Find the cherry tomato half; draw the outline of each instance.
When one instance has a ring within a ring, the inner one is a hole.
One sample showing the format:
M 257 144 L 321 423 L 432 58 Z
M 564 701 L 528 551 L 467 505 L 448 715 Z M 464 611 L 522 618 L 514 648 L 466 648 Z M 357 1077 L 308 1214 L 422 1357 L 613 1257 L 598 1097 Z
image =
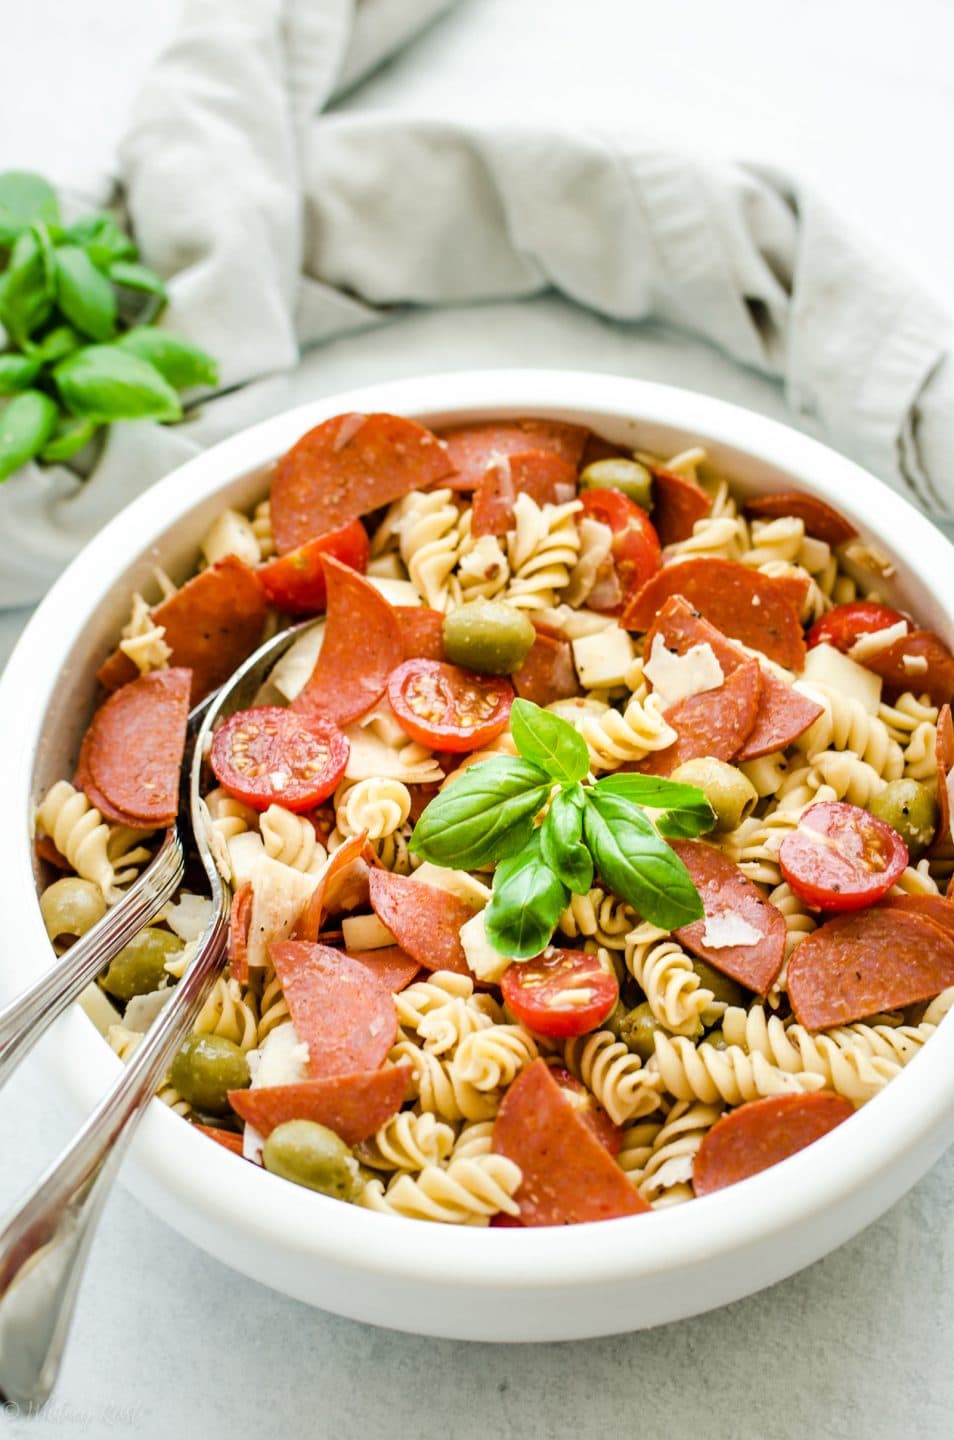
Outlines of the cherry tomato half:
M 608 526 L 613 534 L 611 553 L 617 585 L 605 585 L 601 576 L 587 600 L 588 607 L 607 613 L 619 613 L 627 599 L 659 570 L 661 563 L 661 545 L 656 531 L 645 510 L 619 491 L 608 489 L 585 490 L 580 496 L 584 514 Z
M 209 764 L 221 785 L 232 795 L 260 812 L 274 803 L 296 813 L 310 810 L 334 790 L 346 769 L 350 746 L 345 736 L 333 725 L 311 722 L 297 712 L 277 706 L 262 706 L 236 712 L 214 733 Z
M 504 678 L 479 675 L 448 663 L 426 659 L 411 659 L 398 666 L 391 674 L 387 687 L 387 696 L 392 709 L 401 726 L 412 739 L 431 748 L 456 753 L 474 750 L 488 743 L 506 728 L 514 695 L 513 686 Z
M 566 1068 L 558 1065 L 551 1065 L 552 1074 L 566 1097 L 600 1143 L 613 1156 L 618 1154 L 622 1146 L 623 1132 L 610 1118 L 606 1111 L 599 1105 L 591 1091 Z
M 888 606 L 871 601 L 854 601 L 836 606 L 813 625 L 807 635 L 807 647 L 811 648 L 821 643 L 827 643 L 845 654 L 863 634 L 873 633 L 895 625 L 906 618 L 899 612 Z
M 548 947 L 541 955 L 527 961 L 513 962 L 502 975 L 501 987 L 505 1003 L 517 1018 L 529 1028 L 542 1035 L 554 1037 L 571 1037 L 585 1034 L 597 1028 L 613 1009 L 618 1000 L 618 985 L 615 977 L 602 968 L 597 956 L 581 951 Z
M 360 519 L 355 519 L 346 525 L 310 540 L 300 547 L 268 562 L 256 572 L 270 602 L 284 612 L 294 615 L 309 615 L 320 613 L 325 609 L 327 596 L 325 580 L 320 561 L 320 555 L 330 556 L 360 573 L 366 572 L 369 553 L 368 535 Z
M 791 889 L 808 905 L 825 911 L 846 912 L 863 908 L 882 898 L 905 870 L 909 858 L 906 844 L 892 827 L 865 810 L 845 802 L 818 802 L 803 812 L 797 829 L 784 837 L 779 852 L 780 869 Z

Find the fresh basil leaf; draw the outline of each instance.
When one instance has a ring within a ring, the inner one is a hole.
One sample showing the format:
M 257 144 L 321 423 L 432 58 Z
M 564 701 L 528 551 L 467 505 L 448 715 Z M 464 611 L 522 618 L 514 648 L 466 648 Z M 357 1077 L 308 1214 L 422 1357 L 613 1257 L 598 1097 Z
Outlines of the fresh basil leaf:
M 0 244 L 5 245 L 13 244 L 19 235 L 35 221 L 41 221 L 52 224 L 59 223 L 59 207 L 55 191 L 43 177 L 31 172 L 10 171 L 0 174 Z
M 554 795 L 540 831 L 541 851 L 544 861 L 565 885 L 575 894 L 586 894 L 592 885 L 593 875 L 593 859 L 581 838 L 583 825 L 582 787 L 576 786 L 575 790 L 579 791 L 579 799 L 570 792 L 559 791 Z
M 117 260 L 136 260 L 138 255 L 137 247 L 130 237 L 118 226 L 111 216 L 103 213 L 94 213 L 84 217 L 69 227 L 66 233 L 69 240 L 83 247 L 95 265 L 105 271 Z
M 518 698 L 513 703 L 510 715 L 510 730 L 518 750 L 525 759 L 536 764 L 555 780 L 568 785 L 583 780 L 589 770 L 589 755 L 585 742 L 572 725 L 558 716 L 524 699 Z
M 181 405 L 175 392 L 151 364 L 113 345 L 94 345 L 79 349 L 60 362 L 53 371 L 53 378 L 68 409 L 76 416 L 105 423 L 120 419 L 148 418 L 163 421 L 174 421 L 181 418 Z
M 58 307 L 75 328 L 94 340 L 105 341 L 115 334 L 117 309 L 115 292 L 109 280 L 95 265 L 83 249 L 74 245 L 62 245 L 55 252 Z
M 0 395 L 7 395 L 30 388 L 42 368 L 40 362 L 19 354 L 5 353 L 0 355 Z
M 45 247 L 32 229 L 26 229 L 17 239 L 13 247 L 0 298 L 0 320 L 9 335 L 20 344 L 49 317 L 54 304 L 54 287 L 48 273 Z
M 58 422 L 50 438 L 40 452 L 39 458 L 44 464 L 60 463 L 69 460 L 89 443 L 100 428 L 97 422 L 63 415 Z
M 127 332 L 117 342 L 121 348 L 139 356 L 152 364 L 175 389 L 183 389 L 201 385 L 212 386 L 218 384 L 219 373 L 216 361 L 209 354 L 185 340 L 156 327 L 141 326 Z
M 48 396 L 38 390 L 25 390 L 7 402 L 0 413 L 0 481 L 5 480 L 40 451 L 53 430 L 58 412 L 55 402 Z
M 40 339 L 25 342 L 24 349 L 29 358 L 42 364 L 52 364 L 63 358 L 79 347 L 83 342 L 77 332 L 69 325 L 58 325 Z
M 411 851 L 436 864 L 456 868 L 477 868 L 519 851 L 532 835 L 535 817 L 544 806 L 551 787 L 550 778 L 535 766 L 514 757 L 498 756 L 469 767 L 429 804 L 417 823 L 410 840 Z
M 110 266 L 109 274 L 114 283 L 130 289 L 158 296 L 164 300 L 168 298 L 166 288 L 160 276 L 146 266 L 136 262 L 124 260 L 117 260 Z
M 570 896 L 567 888 L 542 859 L 539 835 L 535 835 L 523 850 L 496 868 L 491 899 L 484 913 L 485 929 L 489 942 L 499 954 L 517 959 L 527 959 L 540 953 L 548 943 Z
M 709 832 L 715 823 L 715 815 L 703 791 L 697 787 L 668 780 L 663 778 L 630 774 L 617 774 L 604 777 L 596 783 L 594 789 L 619 795 L 634 803 L 666 812 L 653 818 L 657 831 L 670 838 L 691 838 Z
M 669 846 L 660 838 L 648 817 L 638 808 L 622 796 L 594 787 L 587 791 L 584 815 L 584 834 L 598 871 L 611 890 L 631 905 L 645 919 L 667 930 L 675 929 L 703 916 L 703 905 L 686 868 Z

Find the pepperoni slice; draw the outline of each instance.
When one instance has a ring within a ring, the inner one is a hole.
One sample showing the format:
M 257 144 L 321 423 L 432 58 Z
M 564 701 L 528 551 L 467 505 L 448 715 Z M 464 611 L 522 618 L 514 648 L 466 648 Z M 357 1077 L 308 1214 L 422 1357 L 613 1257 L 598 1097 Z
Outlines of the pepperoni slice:
M 302 546 L 261 566 L 256 573 L 270 602 L 286 614 L 306 616 L 320 613 L 325 609 L 327 596 L 325 577 L 320 561 L 321 555 L 328 555 L 359 572 L 366 572 L 369 554 L 369 543 L 367 533 L 361 521 L 356 518 L 344 526 L 307 542 Z
M 831 1131 L 855 1112 L 850 1102 L 830 1091 L 817 1091 L 811 1094 L 790 1094 L 766 1097 L 744 1104 L 718 1120 L 706 1134 L 693 1162 L 693 1188 L 697 1197 L 705 1195 L 750 1177 L 791 1156 Z
M 37 836 L 34 842 L 35 853 L 40 860 L 44 861 L 58 869 L 67 872 L 72 872 L 73 868 L 68 860 L 57 848 L 51 837 L 45 835 Z
M 828 911 L 845 912 L 859 909 L 883 897 L 908 866 L 908 849 L 896 830 L 866 810 L 846 802 L 819 802 L 804 810 L 794 831 L 785 835 L 779 850 L 780 870 L 792 890 L 811 907 Z
M 649 1207 L 586 1123 L 541 1057 L 524 1070 L 506 1092 L 494 1124 L 492 1146 L 494 1153 L 505 1155 L 520 1167 L 523 1179 L 515 1195 L 522 1226 L 560 1225 L 608 1219 L 648 1212 Z
M 179 783 L 189 711 L 190 671 L 179 668 L 146 673 L 113 693 L 96 712 L 82 744 L 77 775 L 88 797 L 108 820 L 142 829 L 155 829 L 173 824 L 178 810 Z
M 706 756 L 725 761 L 732 760 L 744 746 L 756 722 L 761 691 L 761 666 L 752 659 L 731 672 L 720 687 L 681 699 L 664 712 L 667 721 L 677 733 L 677 741 L 664 750 L 651 753 L 641 761 L 630 763 L 621 768 L 659 776 L 669 776 L 677 766 L 691 759 Z
M 521 668 L 511 678 L 517 695 L 543 707 L 562 699 L 574 697 L 581 693 L 570 643 L 564 639 L 538 631 Z
M 800 942 L 788 963 L 787 990 L 797 1020 L 810 1031 L 848 1024 L 880 1012 L 914 1004 L 933 997 L 954 982 L 954 936 L 925 915 L 882 905 L 830 920 Z
M 349 958 L 364 966 L 382 985 L 392 993 L 396 993 L 404 989 L 415 979 L 421 968 L 418 962 L 404 951 L 400 946 L 394 945 L 368 951 L 348 951 Z
M 882 677 L 890 699 L 907 690 L 928 694 L 933 704 L 939 706 L 947 705 L 954 697 L 954 656 L 944 642 L 934 632 L 915 629 L 888 647 L 866 658 L 864 666 Z
M 719 630 L 789 669 L 801 671 L 805 660 L 805 644 L 797 608 L 792 602 L 790 589 L 777 579 L 733 561 L 714 557 L 697 557 L 664 567 L 637 592 L 623 613 L 620 623 L 627 629 L 647 630 L 669 597 L 680 594 Z
M 693 534 L 695 522 L 709 515 L 713 501 L 693 479 L 659 468 L 653 468 L 653 502 L 652 519 L 661 544 L 665 546 L 681 542 Z
M 739 762 L 772 753 L 789 745 L 822 714 L 822 707 L 794 689 L 767 669 L 763 667 L 757 719 L 753 728 L 736 758 Z M 672 596 L 663 606 L 646 636 L 645 653 L 651 655 L 655 636 L 659 635 L 670 650 L 682 655 L 694 645 L 706 643 L 710 645 L 724 673 L 728 675 L 749 661 L 749 656 L 706 620 L 681 596 Z
M 474 493 L 472 527 L 473 536 L 504 535 L 514 524 L 514 502 L 518 494 L 525 493 L 539 505 L 562 503 L 575 497 L 577 474 L 574 466 L 551 451 L 537 450 L 518 454 L 505 454 L 495 457 L 484 472 Z
M 308 1070 L 311 1077 L 322 1078 L 376 1068 L 385 1058 L 397 1034 L 397 1016 L 391 992 L 360 963 L 326 945 L 297 941 L 282 941 L 271 945 L 270 954 L 299 1039 L 309 1047 Z
M 327 616 L 324 639 L 312 675 L 290 708 L 312 718 L 321 718 L 343 726 L 365 714 L 382 696 L 390 673 L 402 662 L 401 633 L 393 608 L 367 580 L 336 560 L 323 555 L 320 560 L 327 584 Z
M 450 427 L 439 432 L 456 473 L 444 482 L 456 490 L 476 490 L 486 469 L 498 457 L 533 451 L 549 451 L 576 469 L 589 438 L 587 428 L 565 422 L 535 419 L 522 419 L 506 422 L 491 422 Z
M 802 520 L 808 534 L 836 548 L 859 534 L 854 525 L 831 506 L 816 497 L 799 492 L 783 492 L 751 498 L 745 502 L 744 511 L 752 517 L 772 519 L 792 516 Z
M 154 623 L 165 628 L 164 641 L 171 648 L 170 665 L 192 670 L 192 705 L 221 686 L 262 641 L 267 608 L 266 596 L 255 572 L 233 555 L 229 555 L 187 581 L 180 589 L 149 612 Z M 137 669 L 121 649 L 116 651 L 96 673 L 101 684 L 110 691 L 136 677 Z
M 403 660 L 426 659 L 442 662 L 446 659 L 443 635 L 444 616 L 439 612 L 427 607 L 402 606 L 394 608 L 399 628 Z
M 373 852 L 367 840 L 367 831 L 349 838 L 334 852 L 321 874 L 320 879 L 297 923 L 294 935 L 295 940 L 317 941 L 327 914 L 359 908 L 369 903 L 368 877 L 370 865 L 373 861 Z
M 380 920 L 391 932 L 404 951 L 429 971 L 448 970 L 471 975 L 459 934 L 461 926 L 473 917 L 474 910 L 460 898 L 433 886 L 380 869 L 371 871 L 369 879 L 371 905 Z
M 950 899 L 937 895 L 917 895 L 900 894 L 886 896 L 879 904 L 878 908 L 896 910 L 922 915 L 954 938 L 954 905 Z
M 783 916 L 729 858 L 711 846 L 700 842 L 673 840 L 669 844 L 686 866 L 704 906 L 705 917 L 675 931 L 676 938 L 690 951 L 745 987 L 764 995 L 772 986 L 782 967 L 787 933 Z M 732 930 L 745 926 L 751 933 L 743 943 L 716 943 L 732 939 Z
M 551 1072 L 567 1099 L 598 1141 L 611 1156 L 617 1156 L 622 1147 L 623 1129 L 612 1121 L 607 1113 L 597 1102 L 592 1092 L 565 1067 L 550 1064 Z
M 611 555 L 613 570 L 609 578 L 613 583 L 606 587 L 597 582 L 587 599 L 588 607 L 606 613 L 620 613 L 628 601 L 659 569 L 662 557 L 659 537 L 645 510 L 619 491 L 605 488 L 592 488 L 581 495 L 583 514 L 607 526 L 612 534 Z M 604 592 L 598 599 L 597 590 Z
M 934 847 L 946 846 L 952 840 L 952 820 L 949 778 L 954 770 L 954 727 L 950 704 L 943 704 L 938 717 L 935 751 L 938 774 L 937 793 L 939 818 Z
M 193 1122 L 194 1128 L 237 1156 L 243 1159 L 243 1138 L 235 1132 L 218 1127 L 207 1126 Z
M 245 881 L 235 893 L 231 903 L 229 921 L 228 948 L 229 972 L 231 977 L 241 984 L 248 983 L 248 939 L 254 893 L 251 882 Z
M 409 1063 L 381 1069 L 349 1073 L 280 1086 L 244 1089 L 229 1092 L 229 1100 L 235 1112 L 265 1138 L 279 1125 L 291 1120 L 308 1120 L 324 1125 L 350 1146 L 370 1137 L 400 1109 L 412 1072 Z
M 306 433 L 279 461 L 271 492 L 270 509 L 275 546 L 281 555 L 417 489 L 427 488 L 450 475 L 454 467 L 444 445 L 429 431 L 414 422 L 391 414 L 350 414 L 335 416 Z

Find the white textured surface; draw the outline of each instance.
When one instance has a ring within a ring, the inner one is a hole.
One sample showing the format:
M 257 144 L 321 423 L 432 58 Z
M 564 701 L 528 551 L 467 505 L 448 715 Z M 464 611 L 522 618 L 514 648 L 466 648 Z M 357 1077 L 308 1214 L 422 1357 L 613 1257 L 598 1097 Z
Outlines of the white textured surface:
M 398 1436 L 596 1436 L 626 1428 L 679 1437 L 948 1437 L 952 1430 L 954 1311 L 953 1157 L 948 1157 L 905 1201 L 853 1243 L 791 1281 L 713 1315 L 645 1334 L 575 1344 L 528 1347 L 465 1346 L 390 1334 L 308 1310 L 227 1271 L 196 1251 L 117 1190 L 92 1254 L 67 1363 L 52 1408 L 32 1423 L 6 1418 L 9 1435 L 229 1435 L 239 1440 L 277 1429 L 343 1440 Z M 949 72 L 954 12 L 945 0 L 910 0 L 903 8 L 807 0 L 796 10 L 775 0 L 735 0 L 717 8 L 695 0 L 653 6 L 628 0 L 469 0 L 361 93 L 360 104 L 456 114 L 517 114 L 636 126 L 747 158 L 779 161 L 799 170 L 954 307 L 948 153 L 954 118 Z M 112 164 L 113 146 L 143 63 L 175 19 L 174 0 L 133 7 L 107 0 L 77 6 L 35 0 L 4 15 L 4 52 L 21 60 L 6 67 L 0 102 L 0 166 L 32 165 L 95 191 Z M 414 370 L 499 362 L 591 365 L 734 393 L 731 370 L 711 383 L 711 356 L 675 366 L 664 344 L 542 302 L 530 308 L 520 354 L 500 343 L 491 311 L 462 317 L 456 338 L 433 317 L 417 316 L 375 336 L 343 342 L 311 363 L 316 392 Z M 8 1202 L 66 1139 L 71 1123 L 34 1062 L 10 1083 L 0 1102 L 0 1202 Z M 10 615 L 0 625 L 0 656 L 6 654 L 23 618 Z M 775 392 L 765 386 L 765 410 L 782 414 Z

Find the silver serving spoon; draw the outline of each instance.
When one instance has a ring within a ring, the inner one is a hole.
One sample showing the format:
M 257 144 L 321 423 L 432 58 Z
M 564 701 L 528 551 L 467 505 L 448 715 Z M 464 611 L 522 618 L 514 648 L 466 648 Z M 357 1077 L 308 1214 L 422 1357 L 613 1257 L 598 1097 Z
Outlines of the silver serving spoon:
M 88 1249 L 105 1199 L 137 1124 L 168 1069 L 175 1052 L 189 1032 L 226 957 L 231 892 L 219 874 L 211 850 L 201 793 L 203 764 L 216 723 L 250 704 L 270 668 L 301 634 L 319 622 L 309 621 L 268 640 L 243 664 L 210 703 L 195 741 L 189 777 L 189 823 L 194 844 L 210 882 L 212 913 L 191 964 L 124 1069 L 75 1138 L 0 1227 L 0 1397 L 23 1406 L 40 1406 L 48 1399 L 57 1377 Z M 146 921 L 156 913 L 143 893 L 143 911 Z

